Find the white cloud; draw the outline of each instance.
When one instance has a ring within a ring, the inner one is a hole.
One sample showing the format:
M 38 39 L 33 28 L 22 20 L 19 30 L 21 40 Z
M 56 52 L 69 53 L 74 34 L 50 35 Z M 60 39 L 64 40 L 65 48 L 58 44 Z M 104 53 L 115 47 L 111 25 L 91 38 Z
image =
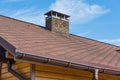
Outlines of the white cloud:
M 7 16 L 9 16 L 13 18 L 25 21 L 30 22 L 36 24 L 38 24 L 44 26 L 44 21 L 45 23 L 44 18 L 44 14 L 43 16 L 44 12 L 44 11 L 34 8 L 24 8 L 26 9 L 22 9 L 15 11 L 13 11 L 9 14 L 8 12 Z
M 94 19 L 97 17 L 106 13 L 109 12 L 109 9 L 105 9 L 102 7 L 96 4 L 94 5 L 90 5 L 86 3 L 81 0 L 56 0 L 56 2 L 52 4 L 51 4 L 49 9 L 51 9 L 64 13 L 69 14 L 71 17 L 71 22 L 69 23 L 74 24 L 78 24 L 85 23 Z M 31 8 L 22 8 L 24 9 L 15 10 L 11 10 L 7 9 L 7 10 L 5 9 L 0 11 L 0 13 L 3 13 L 5 15 L 18 19 L 33 23 L 37 24 L 44 25 L 44 16 L 43 14 L 47 11 L 39 10 L 41 9 Z M 23 0 L 3 0 L 6 1 L 25 1 Z
M 72 24 L 75 23 L 73 24 L 78 24 L 85 23 L 94 19 L 104 14 L 109 12 L 111 10 L 107 9 L 106 9 L 101 6 L 96 4 L 92 5 L 86 3 L 82 0 L 56 0 L 56 2 L 51 5 L 50 8 L 51 10 L 55 10 L 63 13 L 69 14 L 71 16 L 71 20 Z
M 88 31 L 86 32 L 76 33 L 76 35 L 81 36 L 86 36 L 90 34 L 92 32 Z
M 109 39 L 99 40 L 101 41 L 113 44 L 120 46 L 120 38 L 116 39 Z

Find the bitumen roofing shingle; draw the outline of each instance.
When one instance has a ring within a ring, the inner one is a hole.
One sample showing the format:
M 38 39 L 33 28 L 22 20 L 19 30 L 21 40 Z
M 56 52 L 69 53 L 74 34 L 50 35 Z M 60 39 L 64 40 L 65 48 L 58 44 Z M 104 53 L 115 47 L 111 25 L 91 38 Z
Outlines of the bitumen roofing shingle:
M 12 52 L 12 54 L 15 54 L 15 52 L 24 52 L 24 53 L 33 55 L 38 56 L 42 56 L 58 60 L 71 62 L 74 63 L 98 67 L 103 68 L 116 70 L 120 70 L 120 52 L 117 51 L 115 51 L 120 49 L 120 47 L 105 43 L 90 39 L 83 37 L 70 34 L 66 36 L 64 34 L 64 36 L 58 33 L 52 32 L 48 30 L 41 26 L 36 25 L 29 23 L 17 20 L 3 16 L 0 16 L 0 36 L 1 38 L 0 45 L 7 48 L 14 47 L 13 51 L 9 51 L 12 49 L 8 49 L 8 51 Z M 7 43 L 10 44 L 12 45 L 9 47 L 6 46 Z M 2 41 L 3 38 L 6 42 Z M 4 42 L 5 44 L 2 43 Z

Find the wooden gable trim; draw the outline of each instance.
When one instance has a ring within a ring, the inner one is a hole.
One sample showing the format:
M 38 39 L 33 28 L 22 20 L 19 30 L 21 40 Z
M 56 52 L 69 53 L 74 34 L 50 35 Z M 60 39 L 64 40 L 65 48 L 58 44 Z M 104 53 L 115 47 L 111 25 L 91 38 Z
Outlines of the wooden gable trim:
M 7 41 L 1 37 L 0 38 L 0 46 L 1 46 L 13 55 L 15 54 L 16 48 Z

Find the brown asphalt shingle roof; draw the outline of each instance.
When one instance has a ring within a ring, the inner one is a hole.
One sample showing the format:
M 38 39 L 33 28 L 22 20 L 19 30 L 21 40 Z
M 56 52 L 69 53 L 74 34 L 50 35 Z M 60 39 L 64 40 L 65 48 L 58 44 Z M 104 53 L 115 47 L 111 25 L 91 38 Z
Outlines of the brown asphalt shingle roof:
M 41 56 L 45 57 L 59 60 L 64 61 L 80 64 L 87 65 L 95 67 L 115 70 L 119 70 L 120 72 L 120 52 L 116 51 L 116 50 L 120 49 L 120 47 L 104 43 L 90 39 L 70 34 L 71 35 L 65 36 L 64 36 L 60 34 L 52 32 L 40 26 L 25 22 L 17 20 L 2 16 L 0 16 L 0 46 L 1 44 L 4 48 L 5 46 L 5 44 L 3 44 L 4 40 L 8 42 L 8 44 L 11 44 L 14 49 L 11 51 L 11 49 L 8 49 L 8 51 L 12 52 L 12 54 L 15 54 L 15 52 L 22 52 L 26 54 L 29 54 L 37 56 Z M 11 46 L 10 47 L 8 46 L 7 48 L 11 48 Z M 3 39 L 3 43 L 2 41 Z

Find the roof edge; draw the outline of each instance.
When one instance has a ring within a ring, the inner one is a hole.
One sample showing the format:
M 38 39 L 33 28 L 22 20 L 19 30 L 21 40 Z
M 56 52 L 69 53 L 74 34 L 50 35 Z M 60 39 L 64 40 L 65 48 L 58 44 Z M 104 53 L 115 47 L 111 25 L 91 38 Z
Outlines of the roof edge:
M 116 75 L 120 75 L 120 68 L 118 71 L 116 68 L 108 69 L 98 67 L 85 65 L 81 64 L 74 63 L 65 61 L 59 60 L 54 59 L 45 57 L 32 55 L 18 52 L 16 52 L 16 54 L 14 58 L 17 62 L 17 60 L 20 61 L 24 61 L 36 64 L 44 64 L 56 66 L 65 67 L 76 69 L 82 70 L 86 70 L 90 71 L 95 69 L 99 69 L 100 72 L 103 73 L 111 74 Z
M 15 52 L 16 48 L 11 44 L 7 41 L 1 37 L 0 38 L 0 46 L 1 46 L 8 51 L 13 55 L 15 54 Z
M 8 16 L 0 15 L 0 16 L 10 19 L 21 22 L 33 25 L 38 26 L 44 28 L 44 26 L 43 26 L 29 22 L 22 20 L 14 18 Z

